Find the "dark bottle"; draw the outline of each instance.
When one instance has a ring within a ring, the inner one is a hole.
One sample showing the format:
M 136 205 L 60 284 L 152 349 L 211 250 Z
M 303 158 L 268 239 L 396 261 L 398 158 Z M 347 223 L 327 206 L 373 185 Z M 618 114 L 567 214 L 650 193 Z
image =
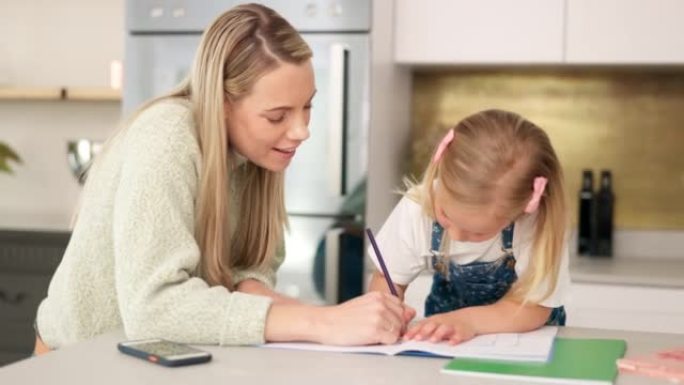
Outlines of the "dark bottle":
M 579 193 L 578 228 L 578 232 L 577 236 L 578 242 L 578 255 L 592 255 L 594 251 L 595 215 L 595 197 L 593 185 L 593 172 L 590 170 L 584 170 L 582 176 L 582 186 Z
M 596 255 L 603 256 L 612 256 L 613 250 L 614 204 L 615 199 L 612 187 L 612 176 L 610 171 L 602 169 L 600 181 L 600 188 L 597 194 L 596 199 Z

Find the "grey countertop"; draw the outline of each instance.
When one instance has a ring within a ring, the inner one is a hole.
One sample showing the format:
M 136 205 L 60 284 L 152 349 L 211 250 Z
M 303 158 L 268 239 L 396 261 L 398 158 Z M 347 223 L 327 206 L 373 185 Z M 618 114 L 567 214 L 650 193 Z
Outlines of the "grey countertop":
M 9 230 L 40 231 L 70 231 L 70 224 L 71 218 L 67 215 L 56 213 L 48 214 L 44 213 L 6 212 L 0 212 L 0 229 Z
M 201 347 L 214 355 L 211 363 L 171 369 L 156 365 L 119 353 L 116 348 L 116 343 L 124 339 L 122 332 L 112 333 L 41 356 L 28 359 L 0 368 L 0 384 L 94 384 L 107 385 L 166 384 L 229 384 L 234 383 L 257 384 L 333 385 L 368 384 L 477 384 L 488 385 L 525 383 L 518 381 L 478 378 L 456 377 L 440 373 L 440 369 L 447 363 L 447 359 L 416 357 L 391 357 L 376 355 L 329 353 L 267 349 L 252 347 Z M 627 356 L 644 354 L 663 349 L 684 345 L 684 334 L 647 333 L 565 327 L 560 329 L 559 336 L 574 338 L 616 338 L 627 340 Z M 638 385 L 661 384 L 665 381 L 640 376 L 620 374 L 615 383 L 619 385 Z
M 684 259 L 635 258 L 619 257 L 606 258 L 602 257 L 572 257 L 570 261 L 570 270 L 572 282 L 581 283 L 614 284 L 671 288 L 684 288 Z

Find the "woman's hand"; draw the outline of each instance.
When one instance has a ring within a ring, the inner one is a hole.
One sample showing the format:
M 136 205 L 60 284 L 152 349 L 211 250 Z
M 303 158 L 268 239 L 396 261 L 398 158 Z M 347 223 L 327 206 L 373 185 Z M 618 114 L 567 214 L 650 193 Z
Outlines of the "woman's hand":
M 476 335 L 476 331 L 469 320 L 464 317 L 457 311 L 434 315 L 420 321 L 414 325 L 410 326 L 403 338 L 406 340 L 428 340 L 432 342 L 447 341 L 451 344 L 456 344 L 470 340 Z
M 415 310 L 404 305 L 398 298 L 386 293 L 372 292 L 335 306 L 321 308 L 321 315 L 322 329 L 319 342 L 326 344 L 342 345 L 394 344 L 399 340 L 407 324 L 415 314 Z

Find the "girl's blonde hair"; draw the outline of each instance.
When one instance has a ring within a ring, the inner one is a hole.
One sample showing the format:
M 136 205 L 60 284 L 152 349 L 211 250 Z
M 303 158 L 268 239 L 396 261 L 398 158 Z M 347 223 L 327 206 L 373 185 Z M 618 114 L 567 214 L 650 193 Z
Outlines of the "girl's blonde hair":
M 536 125 L 515 113 L 493 109 L 479 112 L 465 118 L 453 127 L 454 139 L 444 151 L 440 159 L 429 165 L 419 185 L 412 186 L 409 195 L 421 203 L 426 213 L 434 218 L 434 199 L 432 187 L 436 179 L 453 199 L 462 204 L 489 209 L 497 217 L 513 220 L 522 214 L 532 196 L 534 178 L 545 177 L 548 182 L 537 211 L 532 252 L 528 268 L 507 293 L 507 297 L 519 301 L 539 302 L 549 297 L 556 285 L 566 230 L 567 213 L 564 194 L 562 169 L 547 134 Z M 539 298 L 530 298 L 530 294 L 543 285 L 544 294 Z
M 224 102 L 235 102 L 248 95 L 257 80 L 283 63 L 300 64 L 312 57 L 311 49 L 293 27 L 275 11 L 258 4 L 238 5 L 219 16 L 203 33 L 189 76 L 171 92 L 147 102 L 130 118 L 122 131 L 145 109 L 158 101 L 170 98 L 183 98 L 191 102 L 202 159 L 202 165 L 196 207 L 195 235 L 201 254 L 198 272 L 210 284 L 233 288 L 231 270 L 269 264 L 283 240 L 287 221 L 284 204 L 284 172 L 273 172 L 249 162 L 237 168 L 236 159 L 230 155 L 230 142 L 227 132 Z M 239 196 L 241 204 L 238 213 L 229 213 L 231 192 Z M 231 186 L 231 174 L 238 171 L 242 174 L 240 186 Z M 233 237 L 230 241 L 230 215 L 236 219 Z

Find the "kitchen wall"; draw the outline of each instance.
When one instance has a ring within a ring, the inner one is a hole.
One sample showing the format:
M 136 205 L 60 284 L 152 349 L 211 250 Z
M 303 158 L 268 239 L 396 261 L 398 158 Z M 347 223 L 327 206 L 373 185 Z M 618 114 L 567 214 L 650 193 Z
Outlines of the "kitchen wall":
M 124 0 L 62 0 L 56 1 L 40 0 L 0 1 L 0 14 L 2 18 L 0 25 L 0 85 L 32 86 L 104 86 L 109 84 L 109 62 L 123 59 L 124 17 Z
M 14 175 L 0 174 L 0 225 L 8 227 L 32 227 L 65 228 L 68 224 L 81 189 L 68 167 L 66 153 L 67 141 L 77 138 L 88 138 L 103 141 L 116 125 L 119 118 L 119 103 L 69 102 L 16 102 L 0 101 L 0 139 L 12 145 L 23 159 L 23 164 L 14 167 Z
M 420 176 L 434 147 L 446 128 L 471 113 L 488 108 L 501 108 L 516 111 L 539 125 L 548 132 L 564 168 L 566 188 L 573 216 L 577 213 L 577 193 L 580 187 L 582 168 L 594 169 L 596 186 L 601 168 L 613 171 L 614 188 L 616 196 L 616 227 L 633 235 L 647 232 L 681 239 L 684 229 L 684 160 L 682 153 L 684 138 L 684 69 L 671 67 L 629 68 L 593 68 L 589 67 L 533 68 L 523 69 L 501 68 L 491 69 L 427 70 L 415 72 L 414 78 L 412 136 L 412 155 L 406 165 L 406 171 Z M 684 257 L 684 253 L 672 251 Z
M 55 2 L 40 0 L 0 1 L 0 12 L 3 16 L 0 25 L 0 87 L 36 87 L 59 86 L 105 87 L 109 85 L 110 61 L 123 59 L 123 12 L 124 0 L 102 0 L 95 2 L 83 0 L 62 0 Z M 121 104 L 116 101 L 84 102 L 70 101 L 0 100 L 0 140 L 9 143 L 23 158 L 23 164 L 16 166 L 14 175 L 0 174 L 0 227 L 37 227 L 58 228 L 67 227 L 81 188 L 70 173 L 66 158 L 66 142 L 76 138 L 105 139 L 118 125 Z

